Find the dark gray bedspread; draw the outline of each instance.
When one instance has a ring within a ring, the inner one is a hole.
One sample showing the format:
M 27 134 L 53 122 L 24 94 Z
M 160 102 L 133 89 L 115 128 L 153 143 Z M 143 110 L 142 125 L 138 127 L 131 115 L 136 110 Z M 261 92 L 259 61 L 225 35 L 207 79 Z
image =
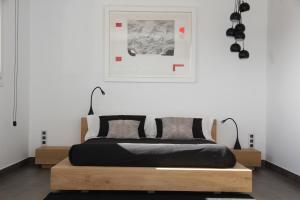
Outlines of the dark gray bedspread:
M 72 146 L 69 153 L 69 158 L 71 163 L 76 166 L 119 166 L 142 167 L 180 167 L 215 168 L 230 168 L 234 166 L 236 162 L 236 159 L 233 153 L 226 146 L 217 144 L 211 141 L 201 139 L 187 140 L 173 140 L 151 139 L 120 139 L 98 138 L 96 139 L 91 139 L 82 144 Z

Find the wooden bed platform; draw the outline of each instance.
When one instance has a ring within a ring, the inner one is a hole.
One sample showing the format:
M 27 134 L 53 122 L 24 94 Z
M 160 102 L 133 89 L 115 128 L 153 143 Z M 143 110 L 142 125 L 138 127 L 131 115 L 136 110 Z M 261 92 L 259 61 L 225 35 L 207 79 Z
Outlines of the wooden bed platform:
M 252 171 L 238 163 L 234 168 L 223 169 L 209 168 L 171 168 L 135 167 L 105 167 L 95 166 L 72 166 L 67 158 L 55 166 L 51 170 L 51 190 L 109 190 L 132 191 L 177 191 L 200 192 L 252 192 Z M 82 118 L 81 125 L 81 138 L 83 139 L 87 131 L 87 123 L 86 118 Z M 217 130 L 217 124 L 215 119 L 212 130 L 212 137 L 216 140 Z
M 69 161 L 65 159 L 51 169 L 51 190 L 111 190 L 140 191 L 179 191 L 202 192 L 252 192 L 252 171 L 239 164 L 238 164 L 233 168 L 228 169 L 194 168 L 159 168 L 137 167 L 84 167 L 72 166 Z

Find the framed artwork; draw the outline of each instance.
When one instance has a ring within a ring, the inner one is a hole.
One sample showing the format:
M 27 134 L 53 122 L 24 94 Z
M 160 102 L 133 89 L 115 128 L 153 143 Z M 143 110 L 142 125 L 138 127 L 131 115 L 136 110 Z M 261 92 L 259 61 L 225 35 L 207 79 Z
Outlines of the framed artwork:
M 147 7 L 105 7 L 105 81 L 123 81 L 146 82 L 195 82 L 195 48 L 196 14 L 195 9 L 191 8 Z

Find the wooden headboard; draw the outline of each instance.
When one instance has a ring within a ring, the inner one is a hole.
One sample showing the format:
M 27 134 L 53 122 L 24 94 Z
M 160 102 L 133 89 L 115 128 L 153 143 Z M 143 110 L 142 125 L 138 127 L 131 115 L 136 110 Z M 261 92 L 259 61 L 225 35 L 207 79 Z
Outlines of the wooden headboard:
M 82 144 L 85 140 L 84 139 L 86 134 L 88 130 L 87 118 L 86 117 L 82 117 L 84 118 L 81 118 L 81 142 Z M 213 124 L 211 132 L 212 140 L 213 138 L 216 142 L 217 140 L 217 120 L 215 120 L 214 119 Z

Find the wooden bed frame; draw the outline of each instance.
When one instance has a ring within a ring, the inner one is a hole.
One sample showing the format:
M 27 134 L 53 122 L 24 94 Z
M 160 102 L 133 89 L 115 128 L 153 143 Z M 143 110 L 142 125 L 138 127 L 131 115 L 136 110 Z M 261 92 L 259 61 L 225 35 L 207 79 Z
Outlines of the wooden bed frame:
M 51 169 L 51 190 L 103 190 L 148 191 L 177 191 L 200 192 L 252 192 L 252 171 L 238 163 L 234 168 L 223 169 L 209 168 L 183 168 L 139 167 L 122 167 L 78 166 L 72 166 L 67 158 Z M 87 118 L 81 118 L 81 142 L 83 142 L 87 131 Z M 214 120 L 212 131 L 212 138 L 216 140 L 217 136 L 217 121 Z

